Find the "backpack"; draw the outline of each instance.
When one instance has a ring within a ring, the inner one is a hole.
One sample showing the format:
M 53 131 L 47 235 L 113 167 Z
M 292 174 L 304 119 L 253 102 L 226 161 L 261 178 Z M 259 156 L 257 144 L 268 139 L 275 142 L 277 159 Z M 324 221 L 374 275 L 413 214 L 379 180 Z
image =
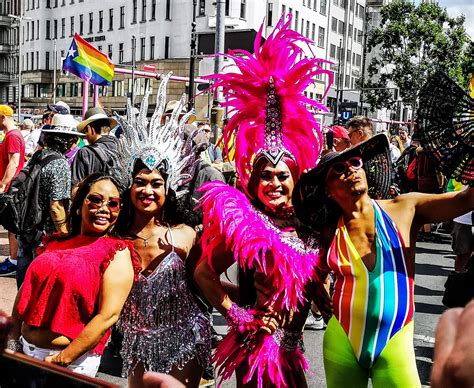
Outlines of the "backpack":
M 115 170 L 116 163 L 115 162 L 114 155 L 110 150 L 106 150 L 99 146 L 94 147 L 92 144 L 89 148 L 96 156 L 100 161 L 102 166 L 99 172 L 103 173 L 107 175 L 112 175 Z
M 18 175 L 13 179 L 7 193 L 0 194 L 0 222 L 4 228 L 13 233 L 18 235 L 35 237 L 38 232 L 42 227 L 49 210 L 50 209 L 43 210 L 40 205 L 39 200 L 41 169 L 52 161 L 62 158 L 57 154 L 48 155 L 44 159 L 41 155 L 42 151 L 37 151 L 32 157 L 26 167 L 20 171 Z

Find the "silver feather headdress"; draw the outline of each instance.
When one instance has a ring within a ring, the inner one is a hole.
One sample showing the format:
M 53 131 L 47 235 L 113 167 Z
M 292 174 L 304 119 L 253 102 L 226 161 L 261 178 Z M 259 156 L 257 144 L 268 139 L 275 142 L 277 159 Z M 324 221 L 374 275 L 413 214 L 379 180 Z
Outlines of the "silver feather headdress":
M 151 88 L 147 87 L 137 117 L 133 113 L 131 101 L 128 101 L 126 119 L 117 117 L 123 131 L 119 139 L 119 146 L 118 163 L 120 180 L 127 188 L 131 186 L 133 169 L 137 160 L 141 160 L 150 170 L 157 168 L 166 173 L 166 192 L 171 188 L 178 197 L 187 192 L 179 189 L 192 178 L 196 162 L 195 154 L 193 150 L 191 138 L 185 139 L 184 132 L 184 126 L 193 112 L 184 113 L 185 95 L 183 95 L 169 118 L 162 125 L 162 117 L 164 113 L 166 102 L 166 87 L 172 73 L 168 73 L 162 80 L 158 90 L 156 108 L 149 122 L 147 121 L 148 100 Z

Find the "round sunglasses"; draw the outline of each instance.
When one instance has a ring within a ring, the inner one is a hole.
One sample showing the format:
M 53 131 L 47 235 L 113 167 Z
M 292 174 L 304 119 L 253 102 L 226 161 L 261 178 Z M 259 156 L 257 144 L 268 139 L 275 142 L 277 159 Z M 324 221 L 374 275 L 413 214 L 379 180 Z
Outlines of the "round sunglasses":
M 120 198 L 116 197 L 110 197 L 109 200 L 104 200 L 103 196 L 99 194 L 89 194 L 86 198 L 87 203 L 90 208 L 94 209 L 98 209 L 104 206 L 104 204 L 106 205 L 109 210 L 113 212 L 117 212 L 120 210 L 121 206 L 121 202 Z
M 337 175 L 342 175 L 346 173 L 350 167 L 351 167 L 356 170 L 362 169 L 363 165 L 363 161 L 361 157 L 352 157 L 345 161 L 337 162 L 333 163 L 331 167 L 331 171 L 335 173 Z

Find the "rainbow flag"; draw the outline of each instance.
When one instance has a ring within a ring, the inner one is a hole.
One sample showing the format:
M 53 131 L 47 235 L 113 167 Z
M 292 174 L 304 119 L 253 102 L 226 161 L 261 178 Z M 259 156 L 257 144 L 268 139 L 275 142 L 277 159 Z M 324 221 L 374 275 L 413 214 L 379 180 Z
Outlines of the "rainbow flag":
M 63 70 L 74 74 L 84 80 L 96 85 L 110 85 L 114 75 L 114 65 L 107 56 L 82 38 L 76 33 L 74 37 L 69 50 L 63 64 Z

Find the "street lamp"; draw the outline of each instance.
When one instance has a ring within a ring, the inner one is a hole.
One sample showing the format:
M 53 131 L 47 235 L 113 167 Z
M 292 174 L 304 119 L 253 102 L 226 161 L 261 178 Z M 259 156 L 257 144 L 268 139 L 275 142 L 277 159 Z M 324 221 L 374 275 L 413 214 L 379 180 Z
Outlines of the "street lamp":
M 18 36 L 18 56 L 19 54 L 18 63 L 18 113 L 17 111 L 18 117 L 18 122 L 20 123 L 21 106 L 22 92 L 21 78 L 22 68 L 22 55 L 21 51 L 22 43 L 22 20 L 32 20 L 32 18 L 28 17 L 13 15 L 14 14 L 7 14 L 10 18 L 18 21 L 18 27 L 19 31 Z M 20 14 L 21 16 L 21 1 L 20 3 Z

